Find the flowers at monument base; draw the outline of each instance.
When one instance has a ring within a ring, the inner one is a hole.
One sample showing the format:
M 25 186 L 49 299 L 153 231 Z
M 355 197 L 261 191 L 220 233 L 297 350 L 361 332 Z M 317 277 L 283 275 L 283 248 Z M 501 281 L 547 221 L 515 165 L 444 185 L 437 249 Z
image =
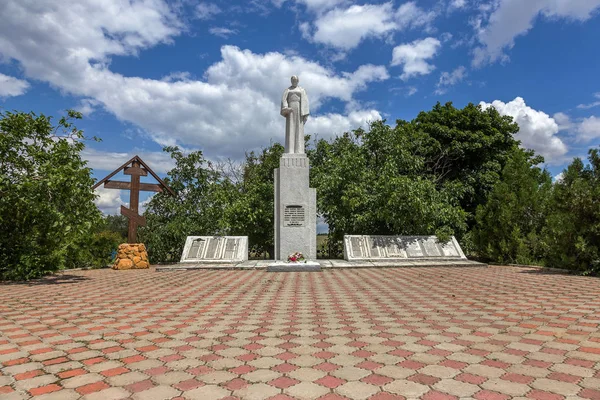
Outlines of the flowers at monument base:
M 115 262 L 113 265 L 112 269 L 120 270 L 133 269 L 148 269 L 149 267 L 148 255 L 144 244 L 140 243 L 130 244 L 125 243 L 119 245 Z
M 288 262 L 306 262 L 305 258 L 303 254 L 299 252 L 296 252 L 288 256 Z

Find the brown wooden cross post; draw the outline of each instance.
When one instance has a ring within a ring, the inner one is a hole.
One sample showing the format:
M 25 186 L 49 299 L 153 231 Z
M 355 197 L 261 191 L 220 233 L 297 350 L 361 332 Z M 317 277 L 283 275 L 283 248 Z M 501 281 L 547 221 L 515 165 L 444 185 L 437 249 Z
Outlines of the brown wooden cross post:
M 162 192 L 166 189 L 171 195 L 175 196 L 175 194 L 137 155 L 94 185 L 92 189 L 95 189 L 104 183 L 104 188 L 126 190 L 130 190 L 130 209 L 122 205 L 120 210 L 121 214 L 128 218 L 128 243 L 137 243 L 137 226 L 146 226 L 146 221 L 145 217 L 139 215 L 139 195 L 140 191 Z M 109 179 L 122 170 L 125 175 L 131 175 L 131 182 L 116 181 Z M 149 172 L 160 184 L 140 183 L 140 177 L 148 175 Z

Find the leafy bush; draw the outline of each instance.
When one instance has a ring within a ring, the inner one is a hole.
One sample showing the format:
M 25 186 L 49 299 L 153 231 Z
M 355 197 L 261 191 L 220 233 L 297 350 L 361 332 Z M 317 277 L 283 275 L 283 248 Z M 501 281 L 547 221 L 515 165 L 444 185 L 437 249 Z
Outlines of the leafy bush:
M 420 113 L 416 119 L 410 122 L 398 120 L 394 128 L 382 121 L 374 122 L 368 131 L 360 129 L 329 141 L 319 140 L 314 150 L 309 151 L 312 166 L 311 183 L 317 190 L 318 207 L 328 225 L 331 242 L 341 243 L 344 234 L 366 234 L 437 235 L 443 241 L 455 234 L 460 241 L 472 226 L 476 207 L 484 203 L 489 193 L 500 178 L 500 173 L 510 154 L 519 144 L 512 136 L 519 130 L 510 117 L 502 117 L 494 108 L 486 109 L 470 104 L 463 109 L 456 109 L 449 103 L 442 105 L 438 103 L 431 111 Z
M 473 231 L 476 252 L 479 256 L 491 261 L 502 263 L 533 264 L 539 263 L 544 257 L 547 247 L 541 237 L 542 231 L 545 225 L 548 211 L 548 203 L 552 187 L 551 177 L 547 171 L 541 169 L 535 166 L 544 160 L 540 157 L 534 157 L 533 152 L 517 149 L 507 163 L 502 172 L 501 181 L 497 183 L 490 195 L 486 204 L 478 206 L 476 214 L 476 225 Z
M 12 112 L 0 113 L 0 226 L 0 260 L 0 279 L 31 279 L 67 267 L 76 267 L 88 262 L 72 249 L 82 244 L 100 218 L 100 213 L 93 202 L 95 196 L 91 188 L 93 184 L 89 169 L 79 153 L 84 149 L 83 132 L 75 128 L 69 120 L 81 118 L 81 114 L 70 110 L 67 118 L 61 118 L 55 127 L 50 118 L 32 113 Z
M 600 261 L 600 157 L 598 149 L 590 149 L 588 159 L 589 164 L 585 166 L 581 159 L 577 158 L 563 171 L 562 179 L 555 183 L 551 203 L 552 211 L 549 216 L 544 232 L 548 248 L 548 253 L 546 257 L 546 265 L 551 267 L 571 269 L 579 272 L 598 273 L 598 266 Z
M 236 193 L 233 183 L 217 168 L 210 162 L 204 159 L 202 152 L 198 151 L 185 155 L 176 147 L 166 147 L 164 151 L 169 152 L 176 163 L 175 168 L 168 172 L 165 183 L 171 187 L 176 194 L 176 198 L 167 193 L 157 193 L 150 201 L 144 214 L 148 225 L 139 229 L 139 239 L 146 245 L 151 262 L 175 262 L 179 260 L 187 237 L 193 235 L 226 235 L 229 231 L 225 216 L 225 208 L 233 202 Z

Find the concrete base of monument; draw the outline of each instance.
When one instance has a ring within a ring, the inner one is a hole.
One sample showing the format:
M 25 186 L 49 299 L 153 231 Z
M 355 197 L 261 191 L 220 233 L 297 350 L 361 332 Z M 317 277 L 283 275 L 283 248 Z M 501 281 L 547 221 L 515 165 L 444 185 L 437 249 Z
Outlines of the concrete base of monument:
M 405 260 L 390 260 L 348 261 L 340 259 L 317 260 L 322 270 L 342 269 L 353 268 L 398 268 L 431 267 L 487 267 L 487 264 L 482 263 L 465 259 L 443 260 L 435 259 Z M 155 266 L 157 271 L 190 270 L 217 269 L 256 270 L 266 270 L 269 266 L 279 263 L 273 260 L 249 260 L 237 264 L 219 263 L 181 263 L 170 265 Z M 281 261 L 282 265 L 290 265 Z
M 268 265 L 266 269 L 268 272 L 321 272 L 321 267 L 320 263 L 315 261 L 297 262 L 291 262 L 277 261 Z

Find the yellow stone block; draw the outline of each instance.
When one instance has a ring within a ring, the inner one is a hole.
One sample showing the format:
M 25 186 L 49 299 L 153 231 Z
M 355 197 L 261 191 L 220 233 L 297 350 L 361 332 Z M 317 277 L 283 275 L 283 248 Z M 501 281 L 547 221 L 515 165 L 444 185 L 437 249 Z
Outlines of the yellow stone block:
M 131 269 L 133 266 L 134 265 L 132 260 L 128 259 L 119 259 L 115 264 L 113 267 L 113 269 L 122 270 Z

